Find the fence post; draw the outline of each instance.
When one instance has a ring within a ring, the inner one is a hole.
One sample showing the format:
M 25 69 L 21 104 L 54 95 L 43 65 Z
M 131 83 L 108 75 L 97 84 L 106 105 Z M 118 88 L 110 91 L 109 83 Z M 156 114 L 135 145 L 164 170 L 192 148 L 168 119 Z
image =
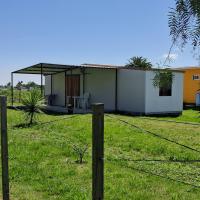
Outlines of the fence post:
M 93 114 L 92 119 L 92 199 L 95 200 L 103 200 L 104 198 L 104 104 L 100 103 L 97 103 L 92 105 Z
M 1 150 L 2 168 L 2 184 L 3 196 L 3 200 L 9 200 L 9 182 L 8 165 L 8 149 L 7 132 L 7 97 L 3 96 L 0 96 L 0 116 L 1 124 L 0 122 L 1 130 Z

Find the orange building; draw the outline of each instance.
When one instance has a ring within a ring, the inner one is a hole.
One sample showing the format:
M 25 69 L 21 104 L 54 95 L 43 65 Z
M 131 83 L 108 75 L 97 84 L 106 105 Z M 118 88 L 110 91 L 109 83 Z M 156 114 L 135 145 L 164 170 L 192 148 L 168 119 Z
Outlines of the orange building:
M 185 72 L 184 75 L 184 93 L 183 91 L 184 97 L 183 102 L 186 104 L 195 104 L 199 106 L 200 104 L 200 67 L 186 67 L 182 68 L 178 68 Z

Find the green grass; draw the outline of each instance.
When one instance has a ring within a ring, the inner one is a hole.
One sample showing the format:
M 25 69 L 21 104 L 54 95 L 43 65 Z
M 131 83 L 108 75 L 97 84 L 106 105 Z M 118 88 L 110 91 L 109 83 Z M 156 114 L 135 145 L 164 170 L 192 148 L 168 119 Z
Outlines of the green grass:
M 181 115 L 177 117 L 150 117 L 152 118 L 157 119 L 161 120 L 159 119 L 166 120 L 173 120 L 179 122 L 185 122 L 196 123 L 200 123 L 200 111 L 189 109 L 190 110 L 185 110 L 182 115 Z
M 30 200 L 56 199 L 61 200 L 78 200 L 91 199 L 91 178 L 92 174 L 91 169 L 91 115 L 78 115 L 74 118 L 62 119 L 68 116 L 57 116 L 41 114 L 39 118 L 41 124 L 27 128 L 15 128 L 14 126 L 24 122 L 23 115 L 21 111 L 8 110 L 9 140 L 10 189 L 11 195 L 11 199 Z M 195 152 L 144 133 L 139 130 L 129 126 L 107 116 L 105 116 L 105 199 L 120 200 L 131 200 L 133 199 L 144 200 L 193 199 L 199 199 L 200 193 L 200 188 L 196 188 L 191 185 L 200 186 L 200 165 L 197 163 L 192 164 L 149 162 L 139 162 L 125 161 L 122 159 L 181 159 L 185 160 L 200 159 L 200 153 Z M 112 115 L 113 117 L 122 119 L 128 122 L 166 137 L 178 142 L 200 150 L 200 126 L 196 126 L 185 124 L 176 124 L 171 122 L 159 121 L 137 117 L 132 117 L 117 115 Z M 83 142 L 89 144 L 88 152 L 85 158 L 85 163 L 81 165 L 75 162 L 77 157 L 72 148 L 72 144 Z M 199 115 L 194 111 L 184 111 L 183 116 L 172 119 L 175 120 L 189 121 L 194 122 L 194 117 Z M 44 122 L 57 120 L 53 123 L 44 123 Z M 192 185 L 183 184 L 177 181 L 185 182 Z

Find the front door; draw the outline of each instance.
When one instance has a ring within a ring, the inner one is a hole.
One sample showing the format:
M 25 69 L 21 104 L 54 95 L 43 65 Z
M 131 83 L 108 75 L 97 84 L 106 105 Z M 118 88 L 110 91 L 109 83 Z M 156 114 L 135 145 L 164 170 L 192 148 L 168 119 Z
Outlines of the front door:
M 71 97 L 76 96 L 80 96 L 80 75 L 70 75 L 66 76 L 66 96 L 71 98 L 69 98 L 69 103 L 73 105 L 73 98 Z

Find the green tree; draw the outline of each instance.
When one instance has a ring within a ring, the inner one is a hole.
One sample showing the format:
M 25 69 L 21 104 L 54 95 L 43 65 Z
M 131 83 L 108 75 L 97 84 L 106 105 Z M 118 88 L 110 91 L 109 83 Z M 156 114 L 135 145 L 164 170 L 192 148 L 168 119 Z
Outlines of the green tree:
M 129 63 L 125 66 L 127 67 L 131 67 L 141 69 L 151 69 L 152 67 L 151 61 L 150 63 L 146 58 L 140 57 L 133 57 L 129 59 Z
M 6 88 L 10 88 L 11 86 L 11 82 L 9 82 L 6 84 Z
M 182 46 L 183 47 L 187 42 L 191 42 L 194 48 L 195 48 L 200 45 L 200 1 L 198 0 L 175 0 L 176 3 L 175 8 L 171 8 L 169 14 L 169 20 L 170 34 L 172 37 L 173 44 L 177 43 L 177 44 Z
M 26 121 L 28 121 L 28 125 L 32 125 L 35 121 L 36 122 L 38 112 L 39 114 L 41 110 L 40 110 L 42 105 L 44 101 L 43 98 L 38 90 L 32 90 L 26 94 L 23 98 L 22 100 L 22 104 L 25 106 L 25 110 L 24 110 L 26 118 Z
M 33 89 L 40 87 L 39 85 L 32 81 L 30 83 L 29 81 L 26 85 L 25 83 L 24 85 L 28 90 Z
M 21 92 L 23 84 L 23 81 L 19 81 L 16 86 L 17 90 L 19 90 L 19 104 L 21 101 Z

